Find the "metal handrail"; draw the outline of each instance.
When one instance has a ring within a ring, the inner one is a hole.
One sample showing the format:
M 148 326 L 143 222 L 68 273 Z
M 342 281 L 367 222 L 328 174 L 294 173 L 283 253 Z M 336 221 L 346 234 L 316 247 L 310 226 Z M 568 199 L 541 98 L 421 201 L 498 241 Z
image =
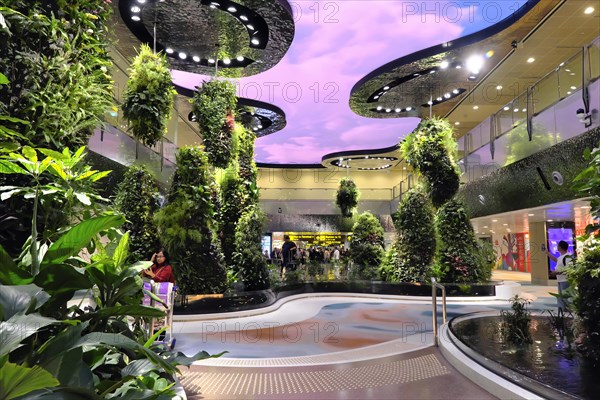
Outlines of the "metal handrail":
M 438 333 L 437 310 L 437 288 L 441 289 L 442 293 L 443 324 L 446 324 L 446 292 L 445 287 L 441 284 L 437 282 L 435 278 L 431 278 L 432 288 L 432 304 L 433 310 L 432 314 L 433 318 L 433 325 L 434 343 L 436 347 L 439 346 Z

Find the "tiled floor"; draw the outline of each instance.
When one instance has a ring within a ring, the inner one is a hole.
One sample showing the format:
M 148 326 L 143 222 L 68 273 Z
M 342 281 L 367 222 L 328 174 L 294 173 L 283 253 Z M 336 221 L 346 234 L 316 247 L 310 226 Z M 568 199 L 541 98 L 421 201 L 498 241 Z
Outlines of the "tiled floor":
M 191 399 L 465 399 L 488 399 L 493 397 L 456 371 L 433 345 L 431 306 L 430 301 L 407 301 L 396 298 L 315 297 L 291 301 L 272 312 L 258 315 L 236 316 L 236 318 L 176 323 L 177 350 L 189 353 L 205 350 L 212 354 L 227 350 L 231 352 L 220 358 L 204 360 L 188 369 L 183 369 L 182 383 Z M 546 309 L 555 307 L 555 299 L 547 293 L 557 290 L 550 286 L 532 286 L 527 283 L 525 274 L 502 271 L 496 279 L 512 279 L 523 284 L 521 296 L 531 298 L 533 309 Z M 498 310 L 510 306 L 506 301 L 457 302 L 452 300 L 448 305 L 448 317 L 475 311 Z

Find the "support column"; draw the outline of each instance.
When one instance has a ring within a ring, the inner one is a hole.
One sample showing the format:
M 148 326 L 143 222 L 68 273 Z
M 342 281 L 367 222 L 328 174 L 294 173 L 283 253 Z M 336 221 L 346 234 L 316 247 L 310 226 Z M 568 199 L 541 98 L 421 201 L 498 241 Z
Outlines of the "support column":
M 549 285 L 548 274 L 548 259 L 545 251 L 541 250 L 542 245 L 547 246 L 546 227 L 544 221 L 540 222 L 535 222 L 529 221 L 529 236 L 531 256 L 530 255 L 531 265 L 531 283 L 535 285 Z

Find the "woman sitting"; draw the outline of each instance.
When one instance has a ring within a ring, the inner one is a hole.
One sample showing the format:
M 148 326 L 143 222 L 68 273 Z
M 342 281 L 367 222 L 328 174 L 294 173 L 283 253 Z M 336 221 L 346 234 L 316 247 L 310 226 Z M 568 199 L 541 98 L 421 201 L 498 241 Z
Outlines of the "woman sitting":
M 172 270 L 170 263 L 168 252 L 162 248 L 158 252 L 153 255 L 150 261 L 154 264 L 148 269 L 142 271 L 142 275 L 152 279 L 156 282 L 169 282 L 174 283 L 174 278 Z

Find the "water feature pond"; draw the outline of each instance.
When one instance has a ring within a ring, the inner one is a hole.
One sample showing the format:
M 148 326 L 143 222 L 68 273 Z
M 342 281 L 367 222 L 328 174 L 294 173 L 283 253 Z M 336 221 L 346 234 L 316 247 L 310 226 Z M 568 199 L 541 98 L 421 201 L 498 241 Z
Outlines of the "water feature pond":
M 525 388 L 546 398 L 571 398 L 598 399 L 600 395 L 600 370 L 589 368 L 574 348 L 569 348 L 566 342 L 559 340 L 546 316 L 533 316 L 530 326 L 533 340 L 532 344 L 518 345 L 504 342 L 500 330 L 502 320 L 500 316 L 487 315 L 479 317 L 474 314 L 465 316 L 456 318 L 450 322 L 450 330 L 461 341 L 457 345 L 472 358 L 484 366 Z

